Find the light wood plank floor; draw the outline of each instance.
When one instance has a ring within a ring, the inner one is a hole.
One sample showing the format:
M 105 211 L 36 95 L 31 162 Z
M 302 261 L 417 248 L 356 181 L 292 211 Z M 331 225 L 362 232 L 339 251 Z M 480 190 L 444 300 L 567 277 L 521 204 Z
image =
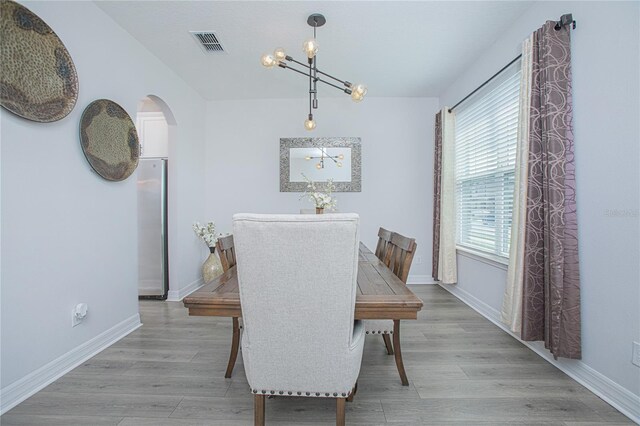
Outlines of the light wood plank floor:
M 381 337 L 368 335 L 356 399 L 347 406 L 347 423 L 373 425 L 543 425 L 583 426 L 632 424 L 628 419 L 438 286 L 411 286 L 425 304 L 418 321 L 402 322 L 403 355 L 411 386 L 401 387 L 393 356 L 387 356 Z M 181 303 L 145 301 L 140 303 L 142 327 L 14 408 L 0 419 L 1 425 L 147 425 L 151 426 L 250 425 L 253 418 L 252 396 L 249 392 L 240 356 L 232 379 L 224 379 L 231 334 L 231 319 L 190 317 Z M 335 403 L 327 399 L 277 397 L 266 402 L 267 423 L 273 425 L 334 425 Z

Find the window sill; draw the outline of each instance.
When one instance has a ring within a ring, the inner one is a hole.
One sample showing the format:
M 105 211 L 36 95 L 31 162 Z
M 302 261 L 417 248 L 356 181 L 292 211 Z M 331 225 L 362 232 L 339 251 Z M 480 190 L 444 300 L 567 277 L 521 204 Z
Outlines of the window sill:
M 459 255 L 493 266 L 506 271 L 508 269 L 509 259 L 474 250 L 464 247 L 456 246 L 456 250 Z

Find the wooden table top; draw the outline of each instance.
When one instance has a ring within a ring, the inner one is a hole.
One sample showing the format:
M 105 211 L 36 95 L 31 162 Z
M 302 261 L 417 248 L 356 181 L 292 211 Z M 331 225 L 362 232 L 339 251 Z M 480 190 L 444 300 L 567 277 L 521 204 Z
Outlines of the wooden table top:
M 355 314 L 355 319 L 417 319 L 417 313 L 421 310 L 423 303 L 403 282 L 362 243 L 360 243 Z M 222 275 L 190 295 L 184 298 L 183 303 L 189 310 L 189 315 L 200 316 L 211 316 L 242 317 L 241 312 L 236 267 L 232 267 Z

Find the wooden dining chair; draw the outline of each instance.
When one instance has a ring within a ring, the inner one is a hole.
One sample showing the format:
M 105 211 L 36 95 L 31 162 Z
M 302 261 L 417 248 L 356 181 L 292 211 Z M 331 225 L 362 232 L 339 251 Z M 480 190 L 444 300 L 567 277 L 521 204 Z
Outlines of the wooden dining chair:
M 226 272 L 230 268 L 236 265 L 236 260 L 234 244 L 233 235 L 230 235 L 219 237 L 216 245 L 224 272 Z
M 383 257 L 383 261 L 402 282 L 406 284 L 409 272 L 417 246 L 415 239 L 406 237 L 394 232 L 392 232 Z M 408 386 L 408 380 L 404 368 L 401 352 L 399 333 L 400 320 L 367 320 L 365 323 L 365 330 L 366 334 L 381 334 L 383 338 L 387 351 L 388 355 L 395 355 L 396 364 L 403 385 Z M 393 335 L 393 346 L 391 343 L 390 335 Z
M 236 265 L 236 259 L 233 235 L 228 235 L 218 238 L 216 245 L 223 269 L 224 272 Z M 240 332 L 242 328 L 242 318 L 234 317 L 232 319 L 232 340 L 229 359 L 227 369 L 225 373 L 225 378 L 230 378 L 237 359 L 240 342 Z
M 387 251 L 388 245 L 391 239 L 392 232 L 384 228 L 380 227 L 378 233 L 378 241 L 375 252 L 377 258 L 384 262 Z
M 406 237 L 394 232 L 391 237 L 390 248 L 387 253 L 389 259 L 388 266 L 394 273 L 398 277 L 406 284 L 413 259 L 417 246 L 415 239 Z
M 242 343 L 246 377 L 254 397 L 254 425 L 265 425 L 265 397 L 273 395 L 282 396 L 332 398 L 336 400 L 336 426 L 345 426 L 345 402 L 354 390 L 360 370 L 364 341 L 364 330 L 361 321 L 354 321 L 357 292 L 357 278 L 359 235 L 359 216 L 354 214 L 308 215 L 260 215 L 236 214 L 233 218 L 233 229 L 238 261 L 238 286 L 244 324 Z

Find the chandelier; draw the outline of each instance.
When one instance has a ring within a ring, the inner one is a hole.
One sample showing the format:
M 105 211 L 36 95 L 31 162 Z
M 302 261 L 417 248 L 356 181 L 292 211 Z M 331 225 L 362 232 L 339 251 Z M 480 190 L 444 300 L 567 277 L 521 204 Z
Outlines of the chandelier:
M 320 170 L 325 168 L 325 160 L 332 160 L 335 164 L 339 168 L 343 166 L 342 162 L 337 160 L 344 160 L 344 154 L 341 154 L 333 156 L 328 154 L 324 148 L 318 148 L 320 151 L 320 156 L 311 156 L 309 155 L 305 157 L 305 160 L 309 161 L 313 159 L 319 159 L 320 161 L 316 164 L 316 168 Z
M 307 120 L 304 123 L 305 128 L 310 131 L 316 127 L 316 123 L 313 117 L 313 109 L 318 109 L 317 90 L 317 81 L 321 82 L 337 89 L 351 96 L 351 99 L 356 102 L 362 101 L 367 92 L 366 86 L 362 84 L 355 84 L 342 80 L 322 71 L 317 68 L 317 54 L 319 45 L 316 39 L 316 28 L 323 26 L 326 22 L 325 16 L 316 13 L 309 16 L 307 20 L 308 24 L 313 27 L 313 38 L 306 40 L 303 44 L 303 50 L 306 54 L 308 59 L 307 64 L 298 61 L 286 54 L 285 50 L 281 48 L 277 48 L 273 54 L 264 54 L 261 59 L 262 65 L 268 68 L 278 67 L 291 70 L 304 76 L 309 78 L 309 112 Z M 320 77 L 317 75 L 321 75 L 341 84 L 342 86 L 335 84 Z M 286 62 L 293 63 L 304 68 L 304 71 L 293 67 Z

